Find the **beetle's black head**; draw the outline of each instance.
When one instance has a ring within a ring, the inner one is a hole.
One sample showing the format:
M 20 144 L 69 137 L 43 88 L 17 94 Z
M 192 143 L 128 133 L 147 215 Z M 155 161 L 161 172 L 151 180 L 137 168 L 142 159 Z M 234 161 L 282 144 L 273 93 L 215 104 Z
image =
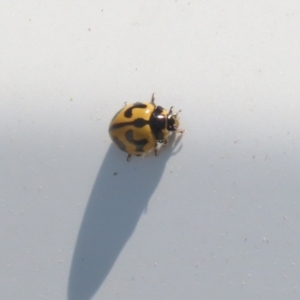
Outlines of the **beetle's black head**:
M 179 125 L 179 120 L 177 114 L 173 114 L 171 111 L 167 116 L 167 130 L 170 131 L 176 131 L 178 129 Z

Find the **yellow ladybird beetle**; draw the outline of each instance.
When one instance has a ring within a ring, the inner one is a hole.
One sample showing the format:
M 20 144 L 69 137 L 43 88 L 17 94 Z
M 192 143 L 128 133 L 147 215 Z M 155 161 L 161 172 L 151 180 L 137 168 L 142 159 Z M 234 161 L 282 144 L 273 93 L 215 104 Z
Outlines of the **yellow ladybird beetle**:
M 109 128 L 109 133 L 112 140 L 122 151 L 128 153 L 127 160 L 128 162 L 132 155 L 140 156 L 145 153 L 154 150 L 156 156 L 158 143 L 165 145 L 168 143 L 169 132 L 178 132 L 183 133 L 184 131 L 178 128 L 179 124 L 178 113 L 173 113 L 172 108 L 168 111 L 161 107 L 154 104 L 155 99 L 153 94 L 150 103 L 145 103 L 137 102 L 133 104 L 126 105 L 119 111 L 118 111 L 112 119 Z

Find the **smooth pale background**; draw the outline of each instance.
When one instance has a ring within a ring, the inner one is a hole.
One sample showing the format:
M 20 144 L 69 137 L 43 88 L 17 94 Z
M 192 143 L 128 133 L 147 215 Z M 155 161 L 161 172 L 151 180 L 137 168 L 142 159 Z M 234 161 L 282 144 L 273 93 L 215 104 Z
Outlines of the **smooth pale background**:
M 300 155 L 300 1 L 150 1 L 3 1 L 0 5 L 0 122 L 1 128 L 0 209 L 0 299 L 7 299 L 243 299 L 300 299 L 300 209 L 299 161 Z M 126 163 L 126 155 L 111 145 L 107 132 L 109 121 L 124 102 L 148 101 L 154 91 L 157 103 L 167 108 L 182 109 L 181 124 L 186 131 L 182 138 L 173 139 L 158 157 L 133 158 L 130 163 Z

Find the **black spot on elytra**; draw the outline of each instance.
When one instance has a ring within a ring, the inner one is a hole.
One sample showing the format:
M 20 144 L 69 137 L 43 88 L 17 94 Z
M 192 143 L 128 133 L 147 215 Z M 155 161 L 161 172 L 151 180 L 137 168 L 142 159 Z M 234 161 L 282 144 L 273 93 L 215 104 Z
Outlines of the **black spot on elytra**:
M 139 102 L 138 102 L 136 103 L 135 103 L 126 110 L 125 109 L 124 116 L 127 118 L 131 118 L 133 114 L 133 109 L 138 108 L 139 108 L 143 109 L 147 107 L 147 105 Z
M 114 124 L 108 129 L 111 130 L 117 129 L 122 127 L 127 126 L 133 125 L 135 127 L 140 128 L 150 123 L 146 120 L 142 118 L 138 118 L 130 122 L 122 122 Z
M 139 119 L 134 119 L 136 120 L 132 121 L 132 125 L 133 125 L 138 128 L 140 128 L 150 123 L 149 122 L 149 121 L 146 120 L 142 118 L 137 118 Z
M 134 137 L 133 130 L 128 130 L 125 134 L 125 136 L 128 142 L 134 145 L 135 145 L 136 149 L 134 150 L 137 152 L 144 152 L 143 148 L 148 142 L 148 140 L 147 139 L 135 140 Z
M 126 147 L 123 142 L 118 139 L 117 137 L 113 137 L 113 140 L 114 142 L 120 149 L 121 150 L 125 152 L 126 152 Z

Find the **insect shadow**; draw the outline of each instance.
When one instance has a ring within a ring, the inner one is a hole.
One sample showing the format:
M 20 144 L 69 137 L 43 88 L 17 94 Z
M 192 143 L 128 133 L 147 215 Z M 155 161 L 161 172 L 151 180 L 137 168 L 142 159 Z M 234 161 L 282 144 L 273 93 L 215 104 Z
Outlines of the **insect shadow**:
M 99 171 L 89 198 L 77 239 L 72 261 L 68 285 L 68 300 L 90 300 L 101 286 L 114 264 L 120 253 L 132 234 L 142 213 L 146 210 L 148 202 L 155 190 L 162 176 L 168 158 L 180 151 L 181 146 L 175 152 L 175 148 L 181 139 L 173 134 L 170 138 L 169 145 L 160 151 L 158 157 L 150 157 L 151 153 L 144 158 L 132 157 L 131 163 L 126 161 L 126 154 L 121 152 L 113 145 L 110 146 Z

